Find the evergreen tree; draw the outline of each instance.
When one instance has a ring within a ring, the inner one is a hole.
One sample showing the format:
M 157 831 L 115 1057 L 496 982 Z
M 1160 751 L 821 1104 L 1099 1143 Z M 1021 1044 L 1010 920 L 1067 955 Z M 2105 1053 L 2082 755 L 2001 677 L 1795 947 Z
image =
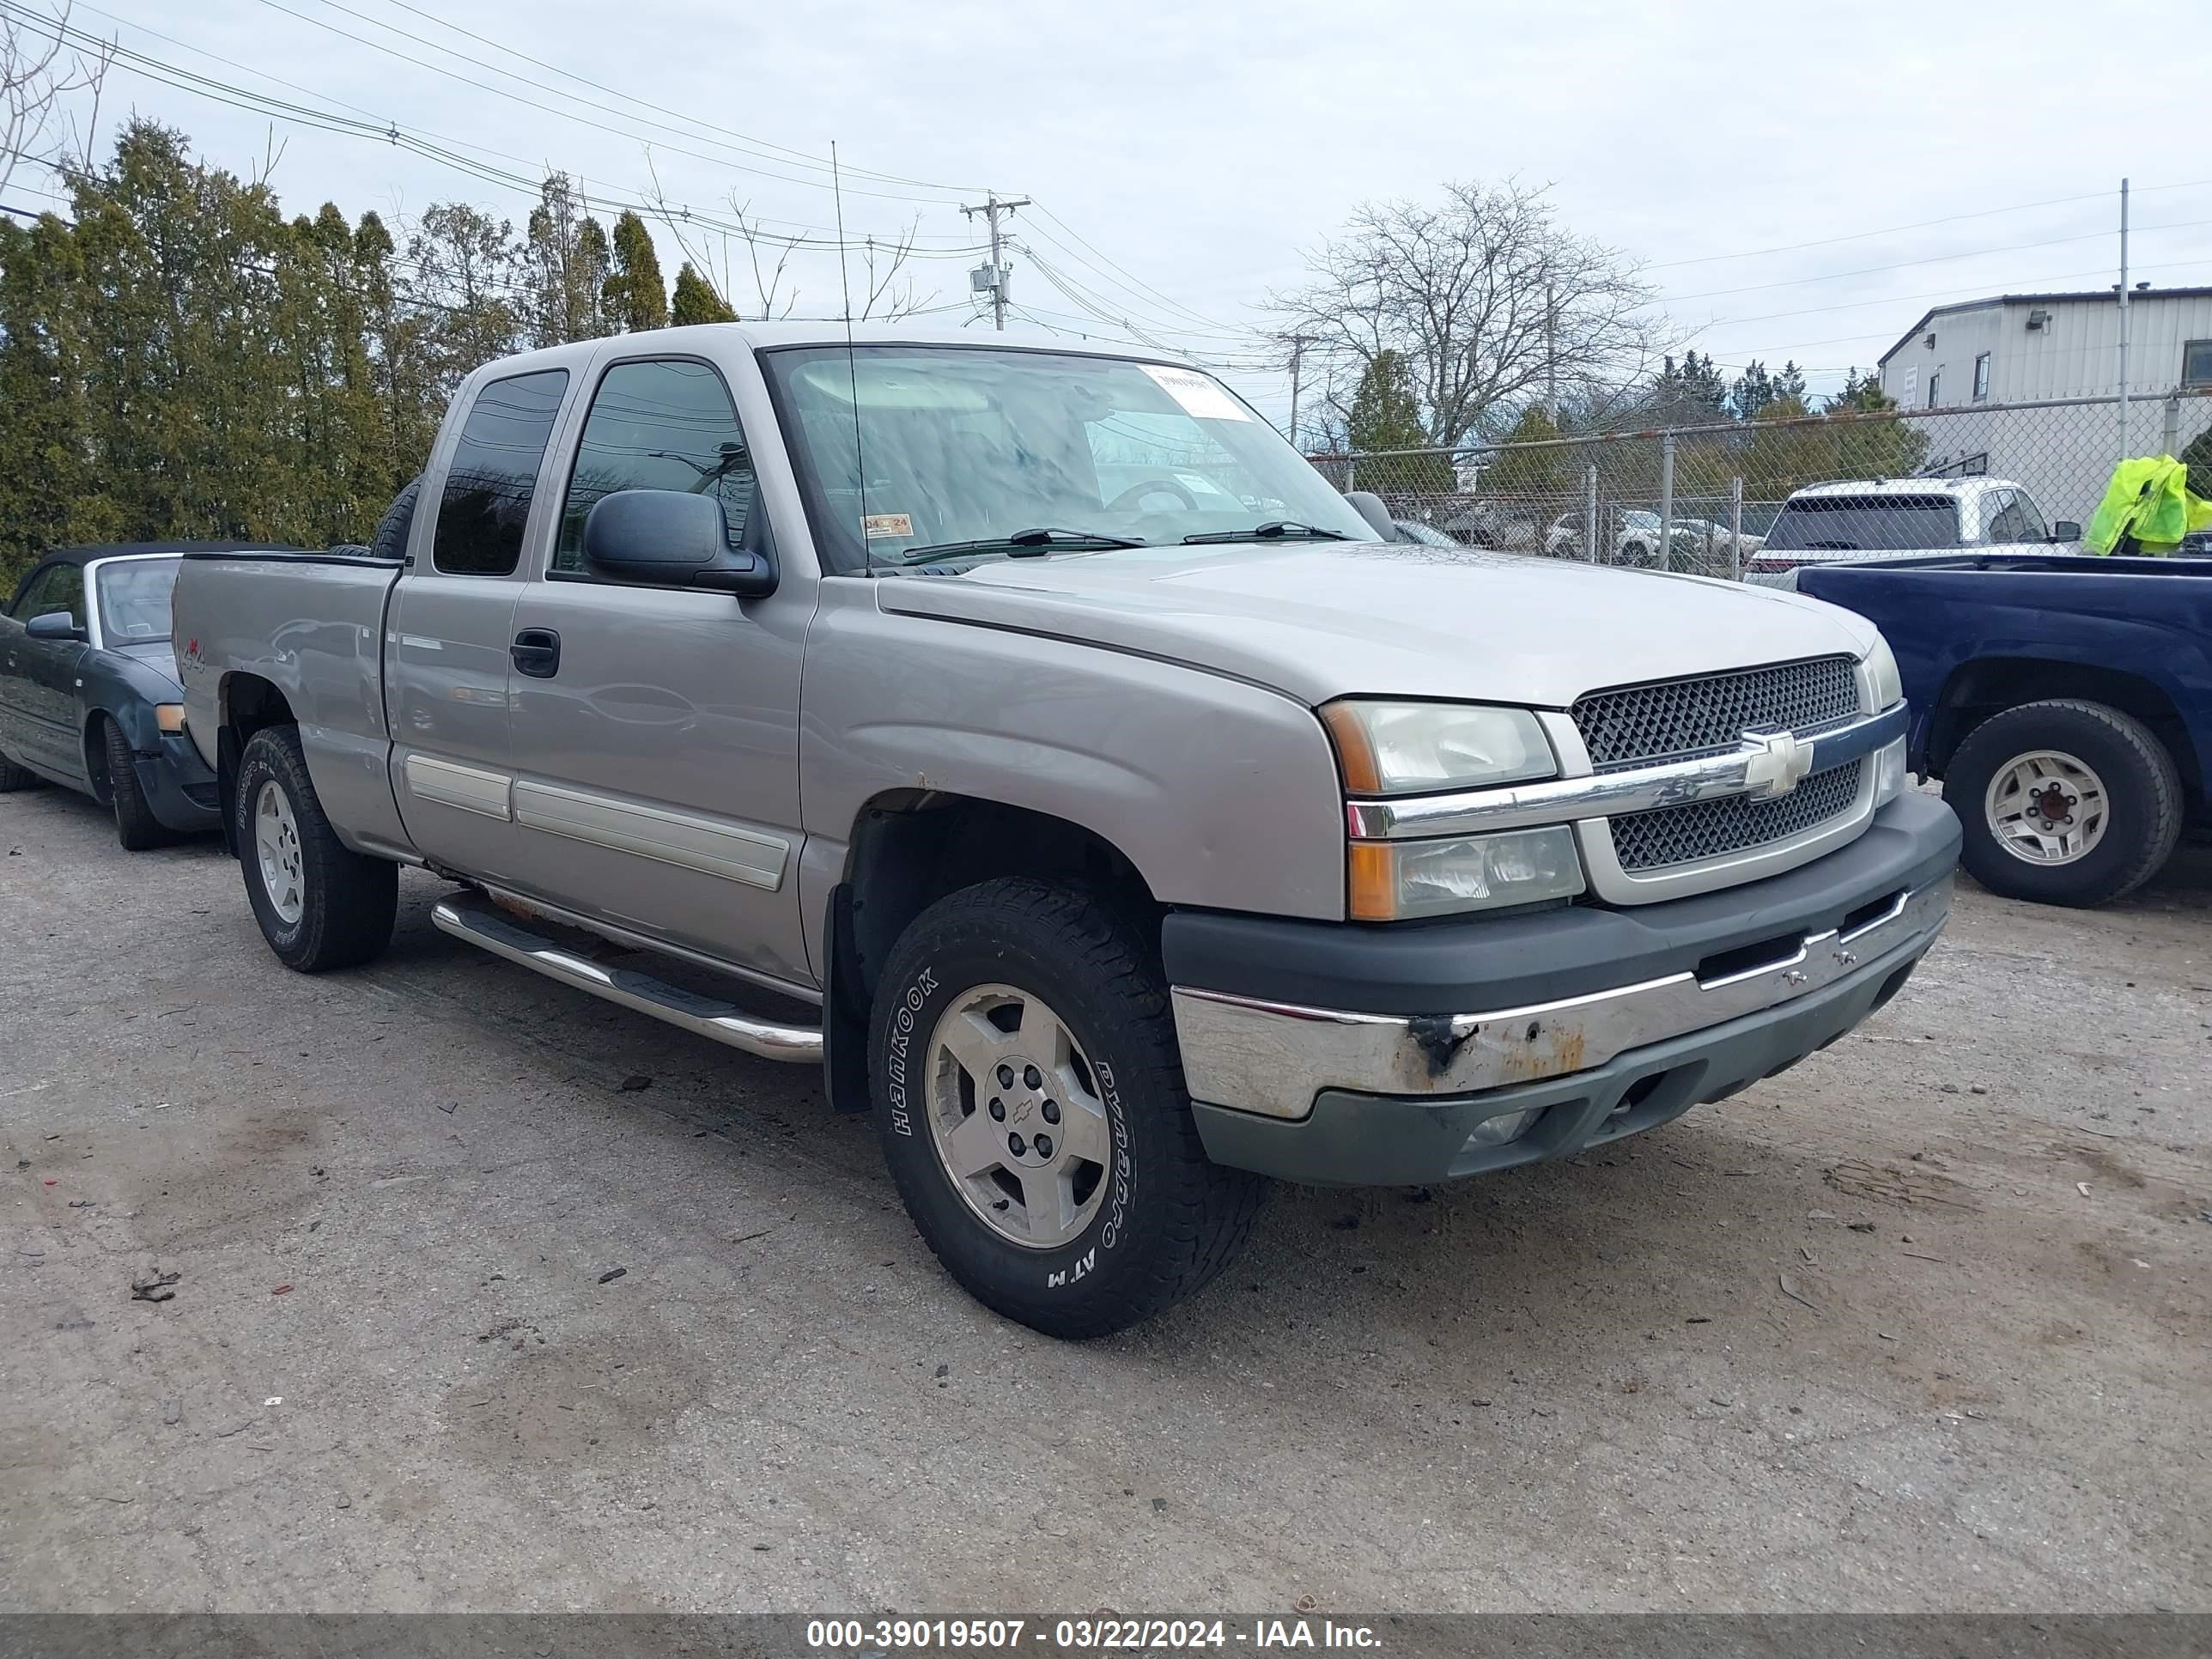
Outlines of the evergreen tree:
M 1774 380 L 1758 359 L 1753 359 L 1732 385 L 1728 400 L 1729 412 L 1739 421 L 1753 421 L 1764 409 L 1783 393 L 1778 391 Z
M 613 234 L 612 270 L 603 288 L 604 310 L 614 331 L 641 331 L 667 326 L 669 320 L 668 298 L 652 237 L 641 216 L 626 210 L 617 220 Z
M 1346 428 L 1354 453 L 1421 449 L 1431 443 L 1422 422 L 1407 361 L 1394 350 L 1378 352 L 1363 368 L 1349 413 Z M 1455 486 L 1455 473 L 1449 456 L 1441 454 L 1400 454 L 1380 464 L 1379 479 L 1393 490 L 1430 494 L 1450 492 Z
M 611 264 L 611 248 L 604 230 L 583 210 L 566 174 L 556 173 L 543 182 L 539 202 L 528 218 L 522 261 L 528 292 L 525 302 L 530 343 L 541 347 L 597 337 L 613 331 L 603 320 L 602 295 Z
M 682 326 L 696 324 L 732 322 L 738 320 L 735 314 L 688 261 L 680 266 L 674 287 L 670 318 L 671 325 Z
M 1513 446 L 1540 444 L 1561 435 L 1547 412 L 1541 405 L 1533 404 L 1524 410 L 1504 441 L 1507 447 L 1484 471 L 1481 482 L 1484 490 L 1514 495 L 1562 494 L 1569 490 L 1578 471 L 1566 448 L 1555 447 L 1522 449 Z

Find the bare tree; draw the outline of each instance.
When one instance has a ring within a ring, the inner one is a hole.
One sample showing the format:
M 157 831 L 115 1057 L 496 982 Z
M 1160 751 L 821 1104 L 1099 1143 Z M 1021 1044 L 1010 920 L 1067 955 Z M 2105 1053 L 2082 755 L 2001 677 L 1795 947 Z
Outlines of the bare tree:
M 793 316 L 800 294 L 793 269 L 793 256 L 819 250 L 836 258 L 840 248 L 803 236 L 785 236 L 769 232 L 753 215 L 750 201 L 740 202 L 733 193 L 727 202 L 732 228 L 711 224 L 667 198 L 648 151 L 647 160 L 653 181 L 647 199 L 650 212 L 677 243 L 681 252 L 725 307 L 740 319 L 781 319 Z M 896 236 L 863 235 L 856 250 L 848 241 L 843 252 L 857 257 L 861 301 L 853 320 L 896 320 L 920 310 L 927 301 L 916 295 L 908 266 L 919 240 L 918 214 Z M 751 304 L 741 303 L 735 289 L 728 243 L 733 239 L 743 247 L 754 296 Z M 719 238 L 721 251 L 717 261 L 710 238 Z
M 1438 445 L 1459 445 L 1536 397 L 1589 398 L 1594 387 L 1628 386 L 1641 380 L 1668 342 L 1665 320 L 1651 310 L 1656 294 L 1622 253 L 1562 228 L 1545 191 L 1510 181 L 1498 186 L 1448 184 L 1441 207 L 1398 201 L 1363 204 L 1343 231 L 1308 258 L 1312 283 L 1272 302 L 1286 331 L 1311 336 L 1314 356 L 1327 365 L 1325 404 L 1345 415 L 1361 373 L 1382 352 L 1397 352 L 1409 366 L 1429 437 Z
M 4 195 L 21 162 L 59 171 L 70 164 L 70 150 L 57 141 L 59 119 L 67 100 L 79 93 L 92 93 L 94 110 L 88 131 L 73 135 L 76 151 L 88 154 L 97 136 L 98 92 L 112 58 L 109 48 L 97 43 L 82 49 L 71 38 L 71 0 L 63 0 L 49 17 L 27 16 L 15 8 L 0 15 L 0 195 Z

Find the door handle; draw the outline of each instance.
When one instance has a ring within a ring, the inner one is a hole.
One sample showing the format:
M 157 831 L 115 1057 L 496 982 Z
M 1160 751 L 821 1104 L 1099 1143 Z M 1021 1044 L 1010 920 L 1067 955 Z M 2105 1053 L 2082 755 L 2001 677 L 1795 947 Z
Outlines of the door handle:
M 518 632 L 510 648 L 510 658 L 517 672 L 532 678 L 550 678 L 558 672 L 562 643 L 558 633 L 550 629 L 526 629 Z

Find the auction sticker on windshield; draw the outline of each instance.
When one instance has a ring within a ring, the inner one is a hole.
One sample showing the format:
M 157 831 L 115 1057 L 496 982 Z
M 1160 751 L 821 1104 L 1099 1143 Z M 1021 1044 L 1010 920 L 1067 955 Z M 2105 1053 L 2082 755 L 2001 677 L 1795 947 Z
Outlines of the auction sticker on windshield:
M 1144 372 L 1165 391 L 1187 414 L 1198 418 L 1249 422 L 1250 415 L 1213 379 L 1199 372 L 1152 364 L 1143 364 Z
M 864 535 L 866 539 L 910 538 L 914 533 L 911 516 L 904 514 L 868 514 L 862 520 Z

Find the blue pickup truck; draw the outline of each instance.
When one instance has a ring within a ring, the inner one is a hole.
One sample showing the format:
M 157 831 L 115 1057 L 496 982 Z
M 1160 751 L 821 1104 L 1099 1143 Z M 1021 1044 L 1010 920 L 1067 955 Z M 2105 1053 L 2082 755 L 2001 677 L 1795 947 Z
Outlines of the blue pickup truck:
M 1965 553 L 1867 565 L 1807 568 L 1800 590 L 1860 613 L 1879 625 L 1897 655 L 1911 714 L 1908 765 L 1921 775 L 1939 778 L 1965 832 L 1961 861 L 1984 886 L 2008 896 L 2057 904 L 2094 906 L 2126 893 L 2156 872 L 2182 836 L 2212 831 L 2212 565 L 2184 560 L 2012 556 L 1998 561 Z

